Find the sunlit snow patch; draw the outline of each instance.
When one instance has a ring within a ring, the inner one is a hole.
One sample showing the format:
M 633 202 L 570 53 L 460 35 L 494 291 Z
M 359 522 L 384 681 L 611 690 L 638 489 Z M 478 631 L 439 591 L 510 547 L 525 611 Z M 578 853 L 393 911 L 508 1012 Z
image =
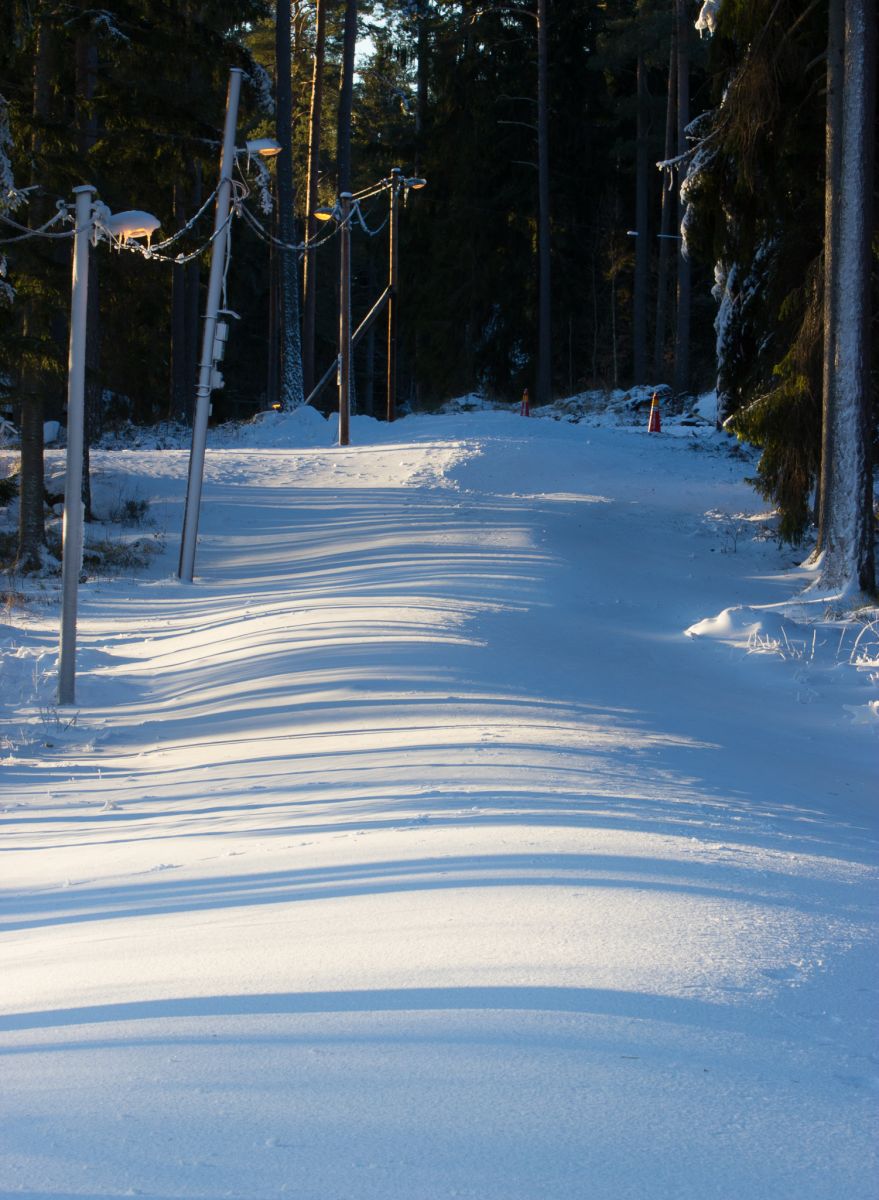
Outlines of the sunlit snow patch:
M 749 649 L 753 639 L 764 634 L 764 623 L 767 615 L 756 613 L 753 609 L 742 606 L 736 606 L 725 609 L 717 616 L 704 619 L 692 625 L 685 630 L 686 636 L 712 638 Z

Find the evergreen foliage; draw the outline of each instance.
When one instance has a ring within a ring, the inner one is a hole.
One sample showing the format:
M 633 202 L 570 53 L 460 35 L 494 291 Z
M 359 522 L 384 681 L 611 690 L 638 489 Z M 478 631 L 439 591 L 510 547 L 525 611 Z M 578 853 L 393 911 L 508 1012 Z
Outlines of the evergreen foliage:
M 429 179 L 400 220 L 399 397 L 424 406 L 476 388 L 512 401 L 535 382 L 538 332 L 537 28 L 530 0 L 358 0 L 359 44 L 351 123 L 351 187 L 360 190 L 398 167 Z M 693 261 L 693 383 L 710 386 L 716 342 L 720 401 L 730 429 L 763 449 L 756 485 L 781 508 L 783 534 L 797 540 L 808 528 L 821 453 L 824 64 L 828 0 L 727 0 L 711 9 L 713 38 L 691 46 L 692 149 L 684 188 L 686 238 Z M 91 9 L 80 0 L 9 0 L 0 17 L 0 93 L 8 110 L 9 139 L 0 113 L 0 181 L 33 188 L 14 215 L 34 227 L 79 183 L 91 182 L 111 209 L 140 208 L 156 213 L 167 236 L 199 208 L 215 185 L 229 66 L 246 71 L 238 138 L 274 134 L 275 7 L 265 1 L 115 0 L 112 9 Z M 659 221 L 661 175 L 651 166 L 663 157 L 675 6 L 670 0 L 548 0 L 553 388 L 558 395 L 590 387 L 658 381 L 632 378 L 636 337 L 643 365 L 658 328 L 657 370 L 666 382 L 673 378 L 674 336 L 655 314 L 660 246 Z M 99 249 L 100 348 L 90 366 L 93 386 L 105 397 L 101 418 L 186 416 L 193 392 L 206 253 L 187 267 L 173 267 Z M 1 312 L 0 375 L 18 414 L 60 416 L 63 409 L 70 268 L 68 243 L 35 240 L 8 245 Z M 236 219 L 226 301 L 238 314 L 223 367 L 227 387 L 214 395 L 214 419 L 248 414 L 280 397 L 280 249 Z M 315 0 L 290 2 L 291 128 L 294 214 L 262 211 L 258 187 L 247 201 L 271 234 L 299 240 L 304 232 L 308 136 L 315 38 Z M 340 165 L 337 124 L 347 4 L 328 5 L 317 203 L 334 202 Z M 319 377 L 337 352 L 338 266 L 333 242 L 317 255 L 315 374 Z M 354 324 L 382 291 L 387 273 L 387 236 L 354 232 Z M 381 322 L 358 349 L 356 392 L 361 408 L 372 412 L 385 354 Z M 636 179 L 643 199 L 645 144 L 648 163 L 646 237 L 636 295 Z M 384 192 L 363 206 L 369 227 L 380 228 L 388 210 Z M 203 243 L 210 229 L 210 209 L 182 249 Z M 710 271 L 719 308 L 716 337 L 711 330 Z
M 763 449 L 756 482 L 762 493 L 779 506 L 783 536 L 801 541 L 813 517 L 813 496 L 821 455 L 824 199 L 825 50 L 827 41 L 827 3 L 800 4 L 792 0 L 726 0 L 718 15 L 711 50 L 712 91 L 716 107 L 698 129 L 702 142 L 687 183 L 689 245 L 694 253 L 718 265 L 718 300 L 722 302 L 718 332 L 719 402 L 728 429 Z

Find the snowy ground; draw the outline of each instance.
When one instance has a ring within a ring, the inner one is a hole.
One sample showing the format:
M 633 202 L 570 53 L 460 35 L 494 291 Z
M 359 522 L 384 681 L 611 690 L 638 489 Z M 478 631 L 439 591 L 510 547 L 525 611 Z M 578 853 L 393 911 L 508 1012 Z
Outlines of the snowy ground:
M 182 450 L 103 451 L 94 456 L 100 494 L 145 498 L 169 542 L 145 574 L 81 588 L 78 711 L 52 707 L 58 612 L 52 603 L 8 611 L 0 625 L 3 831 L 0 987 L 0 1197 L 299 1198 L 303 1200 L 793 1200 L 875 1200 L 878 1077 L 876 931 L 879 645 L 869 626 L 805 625 L 806 607 L 791 604 L 809 578 L 770 537 L 742 460 L 708 427 L 557 421 L 478 411 L 381 425 L 355 418 L 350 449 L 332 447 L 333 428 L 315 415 L 266 418 L 234 435 L 218 433 L 209 454 L 195 586 L 174 580 L 187 456 Z

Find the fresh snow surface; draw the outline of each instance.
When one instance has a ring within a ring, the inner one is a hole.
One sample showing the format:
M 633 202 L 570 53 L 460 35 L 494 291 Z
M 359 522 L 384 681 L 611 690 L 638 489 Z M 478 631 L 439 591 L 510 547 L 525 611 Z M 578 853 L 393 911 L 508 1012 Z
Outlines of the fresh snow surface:
M 144 572 L 80 588 L 78 710 L 54 708 L 58 592 L 0 617 L 3 837 L 0 961 L 0 1196 L 344 1200 L 874 1200 L 879 1192 L 876 925 L 879 643 L 871 626 L 820 623 L 797 601 L 810 577 L 767 533 L 772 523 L 743 479 L 754 465 L 710 426 L 665 419 L 659 436 L 616 415 L 574 423 L 485 410 L 405 419 L 390 427 L 355 417 L 350 449 L 332 445 L 336 425 L 310 412 L 266 416 L 243 428 L 211 434 L 195 585 L 174 578 L 188 454 L 180 448 L 94 451 L 96 495 L 146 498 L 167 547 Z

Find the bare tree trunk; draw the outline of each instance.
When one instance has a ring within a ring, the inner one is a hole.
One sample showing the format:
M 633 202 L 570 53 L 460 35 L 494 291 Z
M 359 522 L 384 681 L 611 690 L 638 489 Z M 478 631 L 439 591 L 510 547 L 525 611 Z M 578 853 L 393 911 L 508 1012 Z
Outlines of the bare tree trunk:
M 99 293 L 99 258 L 94 247 L 89 246 L 87 314 L 82 490 L 85 520 L 93 520 L 90 463 L 90 446 L 100 430 L 101 418 L 101 392 L 100 369 L 101 335 Z M 93 34 L 80 34 L 76 44 L 76 74 L 78 141 L 78 148 L 85 160 L 98 139 L 98 125 L 96 116 L 91 106 L 95 94 L 98 72 L 98 49 Z M 85 0 L 80 0 L 80 8 L 85 9 Z
M 619 373 L 616 318 L 616 269 L 614 265 L 611 280 L 611 332 L 612 354 L 612 373 L 613 387 L 616 391 L 619 387 Z
M 657 303 L 654 354 L 654 377 L 657 382 L 666 380 L 665 352 L 666 348 L 670 258 L 672 243 L 670 238 L 674 205 L 672 192 L 673 177 L 670 171 L 664 171 L 662 178 L 660 238 L 657 289 Z M 670 160 L 674 154 L 676 122 L 677 72 L 677 48 L 674 36 L 670 51 L 664 151 L 664 161 Z
M 189 394 L 187 364 L 186 336 L 187 332 L 186 309 L 186 265 L 174 264 L 171 269 L 172 302 L 171 309 L 171 380 L 170 415 L 172 419 L 185 419 Z M 180 229 L 186 220 L 182 186 L 179 182 L 174 185 L 173 205 L 176 225 Z
M 307 239 L 313 238 L 317 231 L 317 221 L 313 214 L 317 206 L 323 97 L 323 83 L 326 35 L 326 0 L 317 0 L 315 46 L 309 124 L 305 230 Z M 303 374 L 305 395 L 310 394 L 315 382 L 316 293 L 316 260 L 314 254 L 306 253 L 303 265 Z
M 351 190 L 351 124 L 352 120 L 354 64 L 357 30 L 358 0 L 345 0 L 345 14 L 337 132 L 338 178 L 338 193 L 342 193 Z
M 636 152 L 636 221 L 634 289 L 633 302 L 633 348 L 632 365 L 633 383 L 645 384 L 647 375 L 647 297 L 649 265 L 648 218 L 648 144 L 649 122 L 646 70 L 643 54 L 639 54 L 637 65 L 637 129 Z
M 677 309 L 675 344 L 674 391 L 678 395 L 690 390 L 690 345 L 691 267 L 682 241 L 678 256 Z M 690 18 L 687 0 L 676 0 L 677 82 L 677 154 L 682 155 L 687 151 L 686 128 L 689 121 L 689 44 Z M 683 214 L 679 185 L 678 190 L 678 225 L 680 226 Z M 685 167 L 681 166 L 680 170 L 682 178 Z
M 844 13 L 844 43 L 841 105 L 828 98 L 828 119 L 842 122 L 827 138 L 828 168 L 839 167 L 838 184 L 831 180 L 835 212 L 831 212 L 825 263 L 832 328 L 826 332 L 825 348 L 832 356 L 828 371 L 832 377 L 825 398 L 826 410 L 824 444 L 830 459 L 822 468 L 822 518 L 823 550 L 818 587 L 846 595 L 875 593 L 874 524 L 872 500 L 870 358 L 870 286 L 873 172 L 875 151 L 876 15 L 872 0 L 831 0 L 828 77 L 834 69 L 832 61 L 840 28 L 840 8 Z M 839 149 L 833 145 L 839 134 Z
M 44 434 L 45 376 L 34 361 L 35 356 L 27 355 L 21 374 L 19 535 L 15 569 L 24 572 L 35 572 L 42 568 L 45 542 L 44 503 Z M 54 60 L 54 39 L 45 5 L 41 6 L 36 18 L 37 36 L 34 65 L 33 110 L 36 128 L 32 144 L 33 168 L 31 182 L 37 185 L 42 148 L 42 130 L 51 117 L 51 88 Z M 22 304 L 25 341 L 39 338 L 42 332 L 40 316 L 34 298 L 24 297 Z M 43 199 L 37 194 L 31 204 L 32 220 L 37 224 L 45 220 Z
M 194 400 L 198 370 L 200 322 L 200 272 L 198 260 L 194 260 L 186 266 L 186 332 L 185 336 L 187 387 L 186 401 L 182 416 L 187 423 L 191 423 L 193 416 Z M 200 209 L 203 197 L 203 186 L 202 171 L 199 164 L 195 163 L 191 165 L 192 187 L 191 211 L 196 212 Z
M 835 341 L 838 298 L 837 256 L 839 232 L 838 217 L 843 115 L 842 102 L 844 75 L 845 0 L 830 0 L 829 11 L 826 76 L 825 181 L 824 286 L 823 307 L 823 382 L 821 470 L 818 492 L 818 534 L 816 556 L 824 549 L 826 529 L 830 526 L 832 495 L 831 467 L 835 457 L 833 445 L 835 405 L 833 395 L 835 383 L 836 353 Z
M 551 270 L 551 240 L 549 162 L 548 73 L 548 31 L 547 0 L 537 0 L 538 74 L 537 114 L 538 136 L 538 258 L 539 284 L 538 307 L 538 343 L 536 404 L 548 404 L 552 398 Z
M 191 418 L 191 406 L 196 384 L 199 283 L 199 264 L 195 261 L 187 264 L 174 264 L 171 269 L 172 283 L 171 327 L 171 379 L 169 411 L 172 419 L 187 423 Z M 187 187 L 182 183 L 175 184 L 173 201 L 175 218 L 178 228 L 184 224 L 193 211 L 197 211 L 201 203 L 201 189 L 200 174 L 194 164 L 190 164 L 191 185 Z
M 278 306 L 279 283 L 278 276 L 278 248 L 273 244 L 269 244 L 267 327 L 267 343 L 266 406 L 271 409 L 278 403 L 279 395 Z M 276 203 L 271 216 L 271 226 L 273 237 L 278 238 L 277 210 Z
M 291 26 L 291 0 L 276 0 L 276 137 L 282 149 L 277 161 L 278 223 L 280 239 L 289 244 L 295 244 L 295 200 L 292 139 Z M 283 251 L 279 257 L 281 310 L 280 349 L 281 368 L 280 377 L 280 403 L 285 412 L 294 409 L 304 401 L 301 337 L 299 319 L 298 274 L 297 254 L 292 251 Z
M 416 147 L 416 175 L 421 173 L 424 154 L 424 141 L 428 99 L 429 59 L 430 44 L 429 37 L 429 8 L 427 0 L 420 0 L 417 11 L 417 34 L 416 51 L 417 55 L 416 78 L 416 100 L 415 123 Z

